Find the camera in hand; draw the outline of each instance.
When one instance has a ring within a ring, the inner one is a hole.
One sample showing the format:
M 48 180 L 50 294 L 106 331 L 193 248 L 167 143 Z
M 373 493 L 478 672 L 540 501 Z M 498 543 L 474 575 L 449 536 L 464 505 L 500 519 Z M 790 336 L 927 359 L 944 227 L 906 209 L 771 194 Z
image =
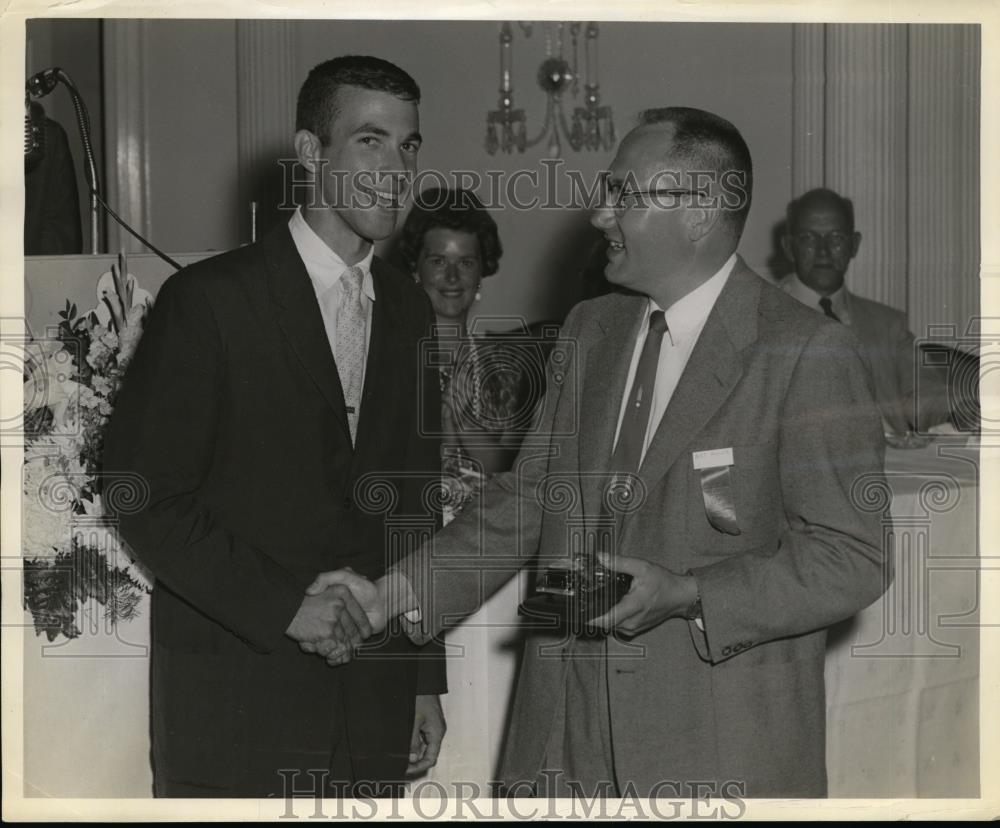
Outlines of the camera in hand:
M 525 600 L 519 607 L 519 615 L 538 621 L 539 625 L 573 633 L 578 635 L 592 633 L 589 622 L 605 614 L 625 596 L 631 586 L 632 576 L 626 573 L 617 573 L 601 565 L 593 555 L 580 554 L 567 567 L 551 567 L 539 572 L 533 596 Z

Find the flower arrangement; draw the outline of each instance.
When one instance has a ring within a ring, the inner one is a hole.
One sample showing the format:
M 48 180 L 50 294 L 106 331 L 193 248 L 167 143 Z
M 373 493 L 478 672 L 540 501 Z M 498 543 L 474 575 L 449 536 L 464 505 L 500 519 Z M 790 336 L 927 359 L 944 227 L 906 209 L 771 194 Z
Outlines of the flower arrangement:
M 116 494 L 105 489 L 101 466 L 104 434 L 128 363 L 134 352 L 153 299 L 128 272 L 124 254 L 97 283 L 97 307 L 79 316 L 75 305 L 67 301 L 53 339 L 29 341 L 26 352 L 24 398 L 25 453 L 22 482 L 22 553 L 24 560 L 24 605 L 32 615 L 36 635 L 45 634 L 50 642 L 60 635 L 73 639 L 81 634 L 78 616 L 93 601 L 103 607 L 103 617 L 110 626 L 137 617 L 141 598 L 151 590 L 151 578 L 135 563 L 104 516 L 104 501 Z

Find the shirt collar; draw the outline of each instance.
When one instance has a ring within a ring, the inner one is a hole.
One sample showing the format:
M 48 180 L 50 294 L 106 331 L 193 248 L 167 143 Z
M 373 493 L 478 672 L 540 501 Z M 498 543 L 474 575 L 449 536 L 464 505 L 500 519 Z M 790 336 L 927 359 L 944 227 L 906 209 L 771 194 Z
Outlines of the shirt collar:
M 337 284 L 340 278 L 349 267 L 338 254 L 331 249 L 315 232 L 308 224 L 302 214 L 301 208 L 297 208 L 288 225 L 294 243 L 305 266 L 317 296 L 325 292 Z M 373 244 L 366 257 L 356 264 L 363 271 L 362 291 L 372 302 L 376 299 L 371 271 L 371 265 L 374 254 Z
M 800 280 L 797 274 L 792 274 L 783 285 L 787 293 L 802 303 L 822 313 L 820 302 L 822 295 L 808 286 Z M 849 293 L 843 283 L 840 288 L 830 296 L 831 308 L 844 324 L 848 323 L 850 315 Z
M 664 312 L 668 328 L 667 334 L 670 338 L 671 344 L 675 346 L 683 344 L 699 334 L 728 279 L 735 265 L 737 258 L 735 252 L 713 276 L 689 293 L 673 304 Z M 657 310 L 662 310 L 655 301 L 650 298 L 647 315 Z

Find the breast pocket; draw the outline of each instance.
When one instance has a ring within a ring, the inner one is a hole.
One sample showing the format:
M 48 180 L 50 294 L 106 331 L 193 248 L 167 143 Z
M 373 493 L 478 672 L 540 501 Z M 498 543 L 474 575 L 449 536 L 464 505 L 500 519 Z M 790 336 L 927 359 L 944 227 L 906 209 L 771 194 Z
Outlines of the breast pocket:
M 688 539 L 692 551 L 700 555 L 730 555 L 776 542 L 783 516 L 777 443 L 732 446 L 733 462 L 728 468 L 728 473 L 713 483 L 703 483 L 703 476 L 713 470 L 694 469 L 692 458 L 688 459 L 687 513 Z M 717 519 L 714 526 L 708 512 L 729 506 L 734 515 L 735 527 Z M 714 495 L 705 497 L 705 486 L 716 487 Z

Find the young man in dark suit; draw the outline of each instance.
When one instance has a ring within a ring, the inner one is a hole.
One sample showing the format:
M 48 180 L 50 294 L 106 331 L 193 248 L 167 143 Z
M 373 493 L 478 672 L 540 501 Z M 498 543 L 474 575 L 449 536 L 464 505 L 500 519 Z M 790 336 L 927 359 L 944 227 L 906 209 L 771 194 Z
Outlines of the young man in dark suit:
M 295 148 L 313 186 L 307 204 L 258 243 L 193 265 L 170 278 L 161 290 L 117 403 L 106 444 L 106 472 L 136 490 L 135 504 L 118 512 L 121 535 L 156 576 L 152 625 L 152 738 L 157 796 L 264 796 L 392 793 L 395 789 L 345 786 L 398 781 L 435 762 L 445 728 L 436 694 L 445 690 L 443 664 L 420 657 L 403 635 L 387 636 L 362 658 L 350 659 L 354 646 L 371 631 L 355 599 L 342 587 L 307 596 L 304 589 L 319 571 L 346 566 L 369 577 L 381 576 L 391 558 L 390 518 L 405 513 L 424 531 L 433 531 L 434 518 L 421 512 L 421 489 L 439 473 L 437 378 L 420 364 L 420 343 L 433 319 L 428 299 L 414 282 L 373 255 L 373 242 L 393 232 L 415 170 L 419 145 L 418 86 L 403 70 L 375 57 L 343 57 L 313 69 L 299 94 Z M 388 482 L 399 495 L 392 513 L 363 496 L 370 481 Z

